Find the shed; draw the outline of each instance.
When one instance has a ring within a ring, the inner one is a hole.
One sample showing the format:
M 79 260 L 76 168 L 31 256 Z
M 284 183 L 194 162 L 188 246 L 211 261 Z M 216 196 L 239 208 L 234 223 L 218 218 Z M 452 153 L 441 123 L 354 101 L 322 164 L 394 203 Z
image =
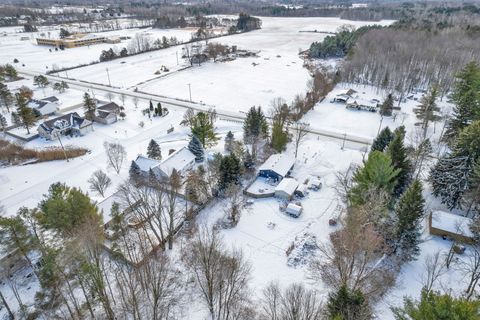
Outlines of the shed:
M 306 184 L 302 184 L 298 186 L 298 187 L 295 191 L 295 195 L 296 195 L 300 197 L 304 197 L 306 196 L 308 192 L 307 189 L 308 189 Z
M 473 235 L 469 227 L 472 222 L 472 219 L 462 216 L 442 211 L 435 211 L 430 214 L 429 219 L 429 230 L 431 235 L 446 236 L 454 239 L 461 242 L 466 242 L 468 243 L 473 241 Z
M 297 188 L 299 184 L 295 179 L 291 178 L 284 178 L 277 186 L 275 189 L 275 196 L 286 200 L 291 200 L 292 196 L 293 197 L 294 193 Z
M 291 216 L 295 218 L 298 218 L 301 214 L 303 210 L 303 209 L 301 206 L 291 203 L 290 202 L 286 208 L 286 213 Z
M 293 167 L 295 163 L 295 159 L 289 155 L 283 154 L 272 154 L 259 169 L 259 176 L 267 178 L 272 178 L 277 181 L 282 179 L 289 174 Z

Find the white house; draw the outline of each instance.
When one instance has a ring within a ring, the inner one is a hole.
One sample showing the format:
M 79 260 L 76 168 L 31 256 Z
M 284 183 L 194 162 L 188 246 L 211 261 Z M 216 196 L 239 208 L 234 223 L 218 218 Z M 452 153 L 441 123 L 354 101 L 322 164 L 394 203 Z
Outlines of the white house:
M 299 183 L 293 178 L 285 178 L 281 180 L 281 182 L 276 186 L 275 191 L 275 196 L 282 199 L 289 200 L 293 197 L 295 191 L 299 185 Z
M 73 112 L 68 114 L 64 115 L 45 121 L 38 126 L 37 130 L 40 136 L 48 140 L 56 139 L 57 134 L 65 135 L 78 136 L 82 136 L 93 130 L 92 127 L 92 122 L 86 119 L 79 116 L 76 112 Z
M 28 102 L 27 106 L 30 108 L 37 110 L 42 116 L 55 114 L 54 113 L 58 111 L 58 104 L 54 102 L 51 102 L 47 100 L 37 100 L 33 99 Z
M 193 167 L 195 163 L 195 156 L 188 148 L 184 147 L 170 154 L 163 162 L 140 155 L 136 158 L 135 162 L 138 166 L 143 175 L 149 175 L 150 170 L 159 178 L 164 178 L 169 177 L 172 173 L 174 169 L 181 175 L 185 175 L 187 171 Z
M 94 120 L 101 123 L 106 124 L 111 124 L 115 122 L 117 122 L 118 118 L 117 118 L 120 112 L 120 108 L 117 104 L 113 102 L 107 103 L 103 103 L 99 102 L 97 105 L 96 112 Z
M 170 176 L 174 169 L 181 175 L 183 175 L 194 166 L 195 162 L 195 156 L 187 147 L 183 147 L 170 155 L 159 165 L 159 170 L 162 175 L 168 177 Z

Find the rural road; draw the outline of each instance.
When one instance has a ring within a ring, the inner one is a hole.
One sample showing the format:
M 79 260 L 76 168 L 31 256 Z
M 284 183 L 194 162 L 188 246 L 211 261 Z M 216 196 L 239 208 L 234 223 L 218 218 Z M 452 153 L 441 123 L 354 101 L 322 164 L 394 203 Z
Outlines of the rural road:
M 87 89 L 121 95 L 125 95 L 127 97 L 136 97 L 145 100 L 151 100 L 155 102 L 160 102 L 165 104 L 182 108 L 189 108 L 198 111 L 208 111 L 211 109 L 215 110 L 218 116 L 236 121 L 243 121 L 246 117 L 245 113 L 238 112 L 227 110 L 211 105 L 164 96 L 140 91 L 134 91 L 113 87 L 107 85 L 89 82 L 82 80 L 49 75 L 45 75 L 50 81 L 64 81 L 72 87 L 87 90 Z M 354 143 L 364 146 L 368 146 L 372 143 L 372 139 L 369 137 L 355 135 L 348 133 L 337 132 L 323 129 L 310 127 L 307 131 L 312 134 Z M 29 76 L 44 75 L 38 72 L 23 70 L 19 70 L 18 73 Z

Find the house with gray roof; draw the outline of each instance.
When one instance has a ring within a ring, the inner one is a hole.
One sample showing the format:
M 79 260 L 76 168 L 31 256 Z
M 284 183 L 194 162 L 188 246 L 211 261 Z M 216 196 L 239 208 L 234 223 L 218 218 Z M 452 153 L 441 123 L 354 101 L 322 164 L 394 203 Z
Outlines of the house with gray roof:
M 92 126 L 92 122 L 80 116 L 76 112 L 72 112 L 52 119 L 47 120 L 40 124 L 37 130 L 40 136 L 48 140 L 51 140 L 56 138 L 58 134 L 66 136 L 82 136 L 93 130 Z

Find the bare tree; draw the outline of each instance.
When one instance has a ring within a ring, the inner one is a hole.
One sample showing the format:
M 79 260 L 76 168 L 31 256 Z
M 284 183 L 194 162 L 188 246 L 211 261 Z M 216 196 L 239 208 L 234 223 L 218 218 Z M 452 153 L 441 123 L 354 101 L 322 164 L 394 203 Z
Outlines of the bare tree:
M 127 155 L 125 148 L 120 144 L 118 143 L 112 143 L 104 142 L 104 146 L 106 153 L 108 166 L 111 167 L 119 174 L 120 171 L 123 163 Z
M 261 305 L 261 311 L 260 320 L 318 320 L 322 319 L 322 305 L 320 300 L 317 296 L 314 291 L 306 289 L 302 284 L 294 283 L 292 284 L 282 292 L 277 283 L 270 283 L 263 291 L 263 297 Z
M 179 173 L 174 169 L 169 177 L 165 187 L 166 189 L 166 212 L 167 218 L 166 225 L 168 232 L 168 248 L 171 250 L 173 247 L 173 235 L 174 237 L 176 227 L 179 225 L 180 221 L 183 217 L 183 210 L 179 210 L 177 206 L 178 202 L 180 189 L 182 185 L 182 179 Z
M 242 315 L 246 314 L 248 299 L 248 283 L 251 267 L 244 259 L 241 251 L 235 250 L 228 252 L 223 248 L 223 244 L 217 232 L 206 227 L 202 227 L 198 232 L 191 246 L 186 253 L 186 265 L 194 275 L 197 287 L 203 300 L 207 306 L 212 320 L 218 320 L 243 319 Z
M 425 259 L 424 266 L 424 272 L 422 275 L 422 282 L 423 286 L 427 292 L 430 292 L 437 281 L 446 271 L 445 265 L 441 258 L 440 252 L 438 251 L 432 255 L 428 255 Z
M 308 133 L 309 125 L 309 124 L 297 121 L 290 127 L 293 129 L 293 138 L 295 149 L 295 158 L 297 158 L 298 152 L 299 147 Z
M 107 188 L 111 185 L 111 180 L 107 175 L 106 173 L 101 170 L 96 170 L 89 179 L 88 181 L 90 185 L 90 190 L 99 194 L 103 197 L 105 196 L 105 192 Z
M 138 108 L 139 98 L 135 96 L 132 98 L 132 101 L 136 109 Z
M 120 99 L 122 103 L 122 107 L 124 107 L 126 99 L 126 95 L 123 93 L 120 94 Z
M 480 278 L 480 250 L 476 247 L 471 247 L 467 259 L 462 260 L 458 263 L 457 268 L 464 274 L 468 277 L 468 285 L 465 291 L 466 298 L 468 301 L 472 297 L 475 292 L 476 287 Z
M 360 290 L 366 295 L 370 297 L 380 297 L 387 291 L 394 282 L 394 277 L 392 268 L 388 264 L 382 263 L 386 257 L 384 239 L 376 230 L 375 226 L 370 220 L 370 208 L 352 208 L 345 217 L 343 223 L 343 228 L 335 232 L 330 235 L 330 243 L 319 246 L 323 257 L 313 260 L 310 266 L 311 274 L 314 279 L 321 279 L 328 285 L 336 289 L 342 286 L 346 286 L 352 290 Z
M 233 227 L 237 225 L 242 209 L 243 203 L 243 199 L 241 187 L 235 184 L 230 184 L 226 189 L 225 193 L 225 197 L 227 200 L 226 204 L 224 208 L 224 211 L 227 217 L 226 226 L 229 227 Z

